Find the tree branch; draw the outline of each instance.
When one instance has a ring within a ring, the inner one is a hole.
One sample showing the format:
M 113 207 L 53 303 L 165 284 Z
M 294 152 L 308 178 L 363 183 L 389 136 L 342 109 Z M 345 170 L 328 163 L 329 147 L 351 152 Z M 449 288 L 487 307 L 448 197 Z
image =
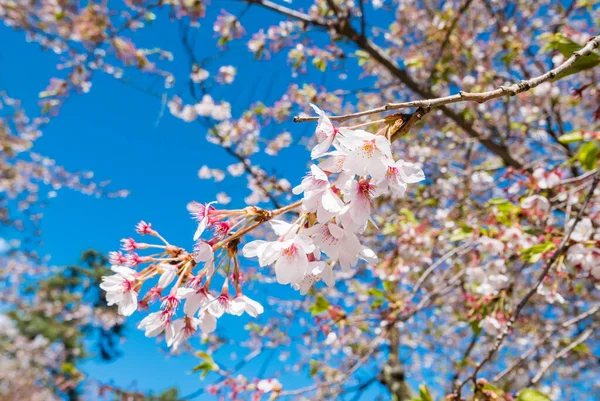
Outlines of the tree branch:
M 592 38 L 588 42 L 583 48 L 577 51 L 563 63 L 557 67 L 543 74 L 521 82 L 508 86 L 501 86 L 494 90 L 482 92 L 466 92 L 462 91 L 457 94 L 442 97 L 420 100 L 398 103 L 389 103 L 380 107 L 360 112 L 337 116 L 328 117 L 333 121 L 343 121 L 368 115 L 380 113 L 392 110 L 396 110 L 410 108 L 419 108 L 429 109 L 466 101 L 472 101 L 480 103 L 505 96 L 513 96 L 529 90 L 536 87 L 545 82 L 549 81 L 568 69 L 580 58 L 590 55 L 594 50 L 600 46 L 600 35 Z M 319 117 L 305 116 L 296 116 L 293 121 L 298 122 L 316 121 Z

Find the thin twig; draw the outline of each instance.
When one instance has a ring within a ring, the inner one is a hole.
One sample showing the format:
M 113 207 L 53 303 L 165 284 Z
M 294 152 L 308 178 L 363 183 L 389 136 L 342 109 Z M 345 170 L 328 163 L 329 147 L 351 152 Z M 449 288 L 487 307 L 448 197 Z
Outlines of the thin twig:
M 545 364 L 531 380 L 531 384 L 536 384 L 550 368 L 554 362 L 555 362 L 559 359 L 563 358 L 566 354 L 572 350 L 577 346 L 582 343 L 586 341 L 594 331 L 594 328 L 590 328 L 583 332 L 580 336 L 570 344 L 562 349 L 557 353 L 551 357 L 549 361 Z

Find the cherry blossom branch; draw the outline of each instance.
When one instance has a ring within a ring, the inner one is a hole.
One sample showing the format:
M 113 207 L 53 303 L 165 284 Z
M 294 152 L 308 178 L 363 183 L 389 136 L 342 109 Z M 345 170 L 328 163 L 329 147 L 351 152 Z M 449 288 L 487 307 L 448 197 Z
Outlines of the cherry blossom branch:
M 487 101 L 505 96 L 513 96 L 530 90 L 545 82 L 550 81 L 574 65 L 577 60 L 581 58 L 589 55 L 600 46 L 600 35 L 591 38 L 585 46 L 579 50 L 557 67 L 543 74 L 527 80 L 507 86 L 501 86 L 493 90 L 482 92 L 467 92 L 461 91 L 457 94 L 436 98 L 397 103 L 389 103 L 380 107 L 360 112 L 337 116 L 330 116 L 331 121 L 343 121 L 364 116 L 381 113 L 386 111 L 413 108 L 423 108 L 427 110 L 445 105 L 468 101 L 483 103 Z M 295 116 L 293 122 L 301 122 L 316 121 L 319 117 L 305 116 Z
M 486 363 L 490 361 L 499 349 L 523 309 L 530 299 L 535 293 L 558 259 L 566 249 L 566 246 L 577 224 L 581 219 L 586 208 L 591 199 L 596 188 L 600 180 L 600 170 L 598 170 L 594 176 L 594 179 L 590 189 L 572 225 L 554 253 L 537 279 L 535 284 L 520 301 L 515 309 L 514 313 L 505 325 L 503 329 L 496 339 L 492 347 L 485 358 L 477 365 L 472 374 L 457 386 L 454 391 L 454 395 L 455 399 L 460 399 L 462 388 L 470 381 L 476 384 L 477 375 Z
M 564 322 L 549 332 L 543 337 L 537 341 L 535 345 L 528 349 L 525 353 L 520 356 L 518 360 L 513 363 L 494 377 L 491 381 L 496 382 L 500 380 L 519 366 L 528 358 L 536 352 L 538 351 L 539 347 L 543 345 L 547 341 L 557 332 L 562 329 L 565 329 L 599 312 L 600 310 L 600 305 L 596 305 L 585 312 Z
M 592 327 L 587 329 L 583 332 L 570 344 L 559 351 L 559 352 L 552 356 L 550 360 L 539 370 L 535 376 L 531 379 L 530 384 L 536 384 L 551 367 L 557 360 L 562 358 L 569 352 L 579 345 L 586 341 L 591 335 L 594 331 L 596 327 Z
M 232 235 L 221 241 L 213 245 L 213 251 L 222 248 L 226 244 L 238 239 L 252 231 L 266 222 L 276 217 L 286 213 L 302 205 L 302 199 L 291 204 L 281 208 L 272 211 L 268 211 L 263 209 L 258 209 L 256 214 L 257 218 L 256 222 L 243 229 L 236 232 Z

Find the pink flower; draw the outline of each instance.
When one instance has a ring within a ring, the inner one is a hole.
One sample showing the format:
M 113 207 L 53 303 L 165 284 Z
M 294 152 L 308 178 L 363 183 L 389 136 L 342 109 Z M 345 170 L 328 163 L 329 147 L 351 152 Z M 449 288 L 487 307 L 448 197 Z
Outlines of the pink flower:
M 322 280 L 326 283 L 327 286 L 331 287 L 335 285 L 335 281 L 331 265 L 323 261 L 314 261 L 309 263 L 308 271 L 303 278 L 299 280 L 293 285 L 294 289 L 299 290 L 302 295 L 307 294 L 311 287 L 316 283 Z
M 121 247 L 123 251 L 131 252 L 139 248 L 136 242 L 133 238 L 126 238 L 121 240 Z
M 280 284 L 288 284 L 296 281 L 302 278 L 306 272 L 308 267 L 308 259 L 307 254 L 312 253 L 316 248 L 309 237 L 305 235 L 296 233 L 299 227 L 277 220 L 272 220 L 271 225 L 276 233 L 281 236 L 279 240 L 270 242 L 258 240 L 246 244 L 242 251 L 245 257 L 258 257 L 260 265 L 264 267 L 275 263 L 275 269 L 277 280 Z
M 102 282 L 99 287 L 106 292 L 106 299 L 109 306 L 114 304 L 118 304 L 118 313 L 125 316 L 129 316 L 135 312 L 137 308 L 138 294 L 135 288 L 137 272 L 127 267 L 120 265 L 112 265 L 111 270 L 117 274 L 102 277 Z
M 145 331 L 145 337 L 154 337 L 161 334 L 164 330 L 167 344 L 170 347 L 175 339 L 176 332 L 172 320 L 172 313 L 168 310 L 165 310 L 151 313 L 147 316 L 139 323 L 138 328 Z
M 240 315 L 245 311 L 249 315 L 256 318 L 260 314 L 264 312 L 263 306 L 259 303 L 255 301 L 244 295 L 236 295 L 232 302 L 237 304 L 235 310 L 241 310 Z
M 382 135 L 375 135 L 362 130 L 352 130 L 340 128 L 341 135 L 338 136 L 338 141 L 342 149 L 346 151 L 347 155 L 344 161 L 344 170 L 357 175 L 364 176 L 369 175 L 377 180 L 383 179 L 388 169 L 388 165 L 392 159 L 390 141 Z
M 327 224 L 317 224 L 307 230 L 306 234 L 312 238 L 315 245 L 329 257 L 334 263 L 339 261 L 342 269 L 346 271 L 356 265 L 361 248 L 360 242 L 355 234 L 351 230 L 345 229 L 332 222 Z
M 377 194 L 375 185 L 368 179 L 361 179 L 360 181 L 352 180 L 347 183 L 343 190 L 348 199 L 348 204 L 345 206 L 352 220 L 357 226 L 362 227 L 366 224 L 370 217 L 371 211 L 371 201 Z
M 192 318 L 186 316 L 186 317 L 178 319 L 172 322 L 172 325 L 174 333 L 174 337 L 171 345 L 172 345 L 173 350 L 177 350 L 181 344 L 185 342 L 197 331 L 198 323 L 198 319 L 192 317 Z
M 118 251 L 120 252 L 109 252 L 109 262 L 113 265 L 125 265 L 127 264 L 127 260 L 126 256 L 122 254 L 122 252 Z
M 392 159 L 388 159 L 389 164 L 384 178 L 377 183 L 377 193 L 384 193 L 389 192 L 398 197 L 402 197 L 407 189 L 407 184 L 419 182 L 425 179 L 425 176 L 422 170 L 418 165 L 400 160 L 394 163 Z
M 316 212 L 318 221 L 324 223 L 328 221 L 337 213 L 339 213 L 344 204 L 334 191 L 329 183 L 328 178 L 325 172 L 315 165 L 311 165 L 311 172 L 301 181 L 303 182 L 292 190 L 294 194 L 304 193 L 303 204 L 304 209 L 308 212 Z
M 194 241 L 198 240 L 206 228 L 211 226 L 211 222 L 209 216 L 211 211 L 216 209 L 211 205 L 216 202 L 212 202 L 204 205 L 197 202 L 190 202 L 187 206 L 188 210 L 191 214 L 192 218 L 198 222 L 198 227 L 193 237 Z
M 319 143 L 311 150 L 311 158 L 314 159 L 324 156 L 331 146 L 336 136 L 339 132 L 337 128 L 333 124 L 330 119 L 326 116 L 324 112 L 314 105 L 310 104 L 311 107 L 319 117 L 315 134 Z
M 141 235 L 145 235 L 147 234 L 152 235 L 156 232 L 151 228 L 151 224 L 144 221 L 140 221 L 136 226 L 136 232 Z
M 210 314 L 217 318 L 221 317 L 225 313 L 226 313 L 238 316 L 242 314 L 245 308 L 243 304 L 239 302 L 234 302 L 234 299 L 230 297 L 228 290 L 228 281 L 226 280 L 223 285 L 222 289 L 222 293 L 215 299 L 211 302 L 207 309 Z
M 534 209 L 539 210 L 546 213 L 550 210 L 550 204 L 547 198 L 538 195 L 534 195 L 526 198 L 521 201 L 521 207 L 524 209 Z

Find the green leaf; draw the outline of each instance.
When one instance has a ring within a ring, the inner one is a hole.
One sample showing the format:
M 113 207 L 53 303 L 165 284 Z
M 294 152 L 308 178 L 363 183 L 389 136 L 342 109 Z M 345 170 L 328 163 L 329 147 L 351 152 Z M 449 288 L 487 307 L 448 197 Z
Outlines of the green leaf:
M 518 396 L 517 401 L 551 401 L 551 399 L 547 396 L 540 392 L 534 389 L 525 389 L 520 392 Z
M 203 351 L 197 351 L 194 355 L 203 360 L 199 365 L 195 366 L 192 370 L 193 372 L 202 371 L 201 377 L 203 378 L 211 371 L 215 371 L 219 370 L 219 366 L 215 363 L 211 355 Z
M 378 298 L 382 298 L 384 297 L 384 293 L 380 290 L 376 288 L 368 288 L 370 289 L 366 292 L 370 295 Z
M 488 205 L 499 205 L 509 203 L 509 202 L 507 199 L 503 198 L 493 198 L 488 201 Z
M 417 224 L 417 220 L 413 212 L 405 208 L 402 208 L 399 213 L 405 216 L 406 216 L 409 221 L 414 224 Z
M 309 363 L 310 368 L 309 373 L 309 374 L 311 377 L 318 373 L 319 366 L 319 362 L 315 360 L 310 360 Z
M 419 393 L 421 401 L 433 401 L 433 399 L 426 385 L 425 384 L 421 384 L 419 387 Z
M 544 243 L 538 244 L 528 248 L 521 250 L 520 253 L 523 259 L 532 263 L 538 262 L 541 258 L 543 254 L 551 250 L 555 249 L 554 243 L 550 242 L 546 242 Z
M 195 372 L 202 372 L 201 374 L 201 378 L 204 378 L 209 372 L 218 370 L 218 366 L 214 363 L 207 362 L 203 362 L 193 368 L 192 371 Z
M 77 372 L 77 370 L 74 364 L 70 363 L 63 363 L 60 368 L 61 371 L 67 374 L 73 374 Z
M 453 231 L 449 239 L 452 242 L 456 242 L 471 238 L 473 235 L 473 229 L 469 227 L 461 227 Z
M 313 316 L 315 316 L 322 313 L 327 311 L 328 310 L 330 305 L 328 301 L 321 294 L 317 294 L 315 302 L 316 303 L 311 306 L 310 306 L 308 310 L 310 311 Z
M 582 131 L 573 131 L 571 132 L 563 135 L 558 138 L 559 142 L 565 144 L 582 141 L 584 138 Z
M 598 161 L 598 155 L 600 151 L 597 146 L 595 142 L 588 142 L 583 144 L 579 150 L 578 155 L 579 160 L 582 166 L 586 170 L 592 170 L 596 168 Z
M 319 71 L 324 72 L 326 69 L 327 65 L 326 61 L 322 59 L 319 57 L 315 57 L 314 59 L 313 57 L 312 63 Z

